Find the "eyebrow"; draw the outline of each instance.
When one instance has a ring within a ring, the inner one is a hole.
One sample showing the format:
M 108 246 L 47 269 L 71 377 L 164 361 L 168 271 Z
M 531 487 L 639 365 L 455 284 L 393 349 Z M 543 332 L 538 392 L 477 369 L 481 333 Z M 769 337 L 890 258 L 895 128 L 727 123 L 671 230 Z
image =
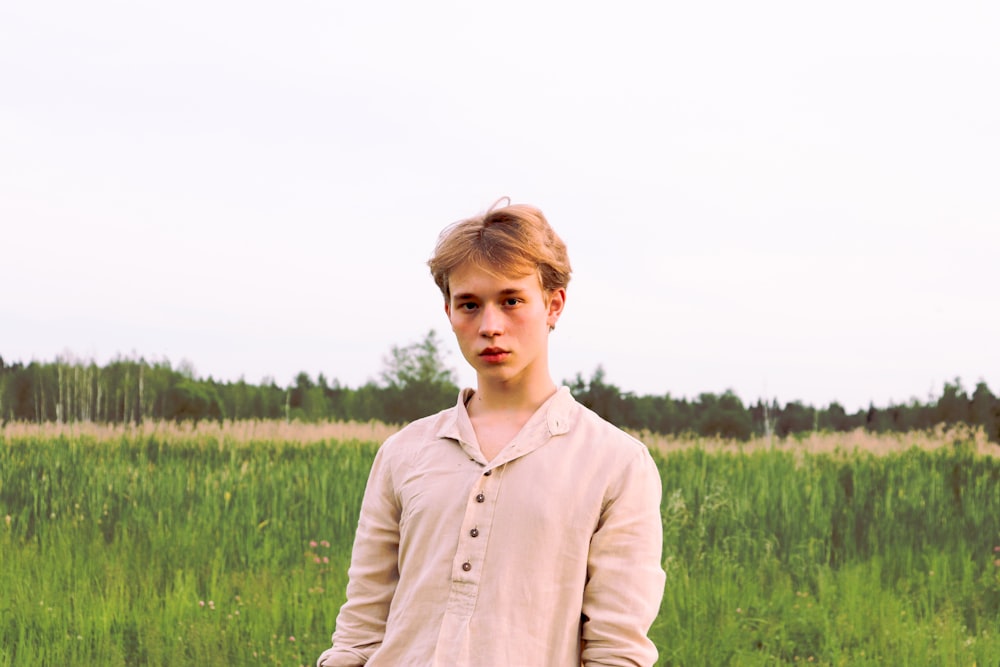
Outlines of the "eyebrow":
M 520 288 L 507 288 L 500 290 L 499 295 L 501 296 L 518 295 L 524 292 L 524 290 Z M 477 295 L 466 291 L 465 293 L 453 294 L 452 298 L 456 300 L 463 300 L 481 298 Z

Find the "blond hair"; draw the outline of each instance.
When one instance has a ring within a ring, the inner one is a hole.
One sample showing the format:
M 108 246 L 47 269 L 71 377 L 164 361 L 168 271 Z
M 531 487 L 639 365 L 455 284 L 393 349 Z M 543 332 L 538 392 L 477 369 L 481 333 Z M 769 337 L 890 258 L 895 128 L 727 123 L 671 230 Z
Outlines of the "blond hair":
M 495 275 L 516 276 L 538 273 L 543 291 L 547 292 L 566 287 L 570 279 L 571 268 L 565 244 L 551 227 L 542 212 L 534 206 L 523 204 L 511 205 L 509 198 L 501 198 L 485 213 L 452 224 L 441 233 L 433 255 L 428 263 L 432 275 L 446 301 L 450 299 L 449 275 L 461 265 L 470 262 Z M 507 205 L 499 206 L 506 199 Z

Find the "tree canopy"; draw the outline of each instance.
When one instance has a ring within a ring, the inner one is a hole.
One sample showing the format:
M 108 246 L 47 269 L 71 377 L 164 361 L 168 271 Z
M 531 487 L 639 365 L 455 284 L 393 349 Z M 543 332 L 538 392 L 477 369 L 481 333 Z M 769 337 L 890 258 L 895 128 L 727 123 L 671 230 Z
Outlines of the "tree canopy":
M 142 357 L 119 357 L 102 366 L 63 355 L 51 363 L 10 363 L 0 356 L 0 421 L 138 423 L 146 419 L 183 421 L 256 419 L 381 421 L 402 424 L 454 405 L 458 391 L 456 373 L 447 365 L 441 342 L 433 329 L 418 341 L 389 349 L 377 380 L 352 389 L 318 374 L 315 379 L 303 370 L 285 387 L 268 378 L 258 384 L 197 378 L 192 363 L 182 360 L 175 369 L 168 360 L 150 362 Z M 787 436 L 819 430 L 848 431 L 861 428 L 877 432 L 914 430 L 961 423 L 982 427 L 990 439 L 1000 443 L 1000 399 L 980 380 L 970 395 L 959 378 L 945 383 L 939 398 L 863 409 L 850 414 L 837 402 L 818 408 L 795 400 L 780 405 L 775 399 L 747 405 L 731 390 L 700 393 L 695 399 L 665 395 L 634 395 L 609 382 L 604 368 L 598 365 L 588 379 L 579 373 L 565 383 L 580 402 L 613 423 L 626 428 L 664 434 L 689 434 L 744 439 L 757 435 Z

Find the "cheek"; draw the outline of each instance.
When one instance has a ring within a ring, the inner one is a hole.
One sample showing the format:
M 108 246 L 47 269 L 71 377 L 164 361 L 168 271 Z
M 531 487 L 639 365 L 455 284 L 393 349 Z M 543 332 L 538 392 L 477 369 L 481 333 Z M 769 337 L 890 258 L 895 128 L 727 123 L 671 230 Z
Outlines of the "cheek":
M 449 317 L 449 322 L 454 333 L 458 335 L 468 331 L 472 325 L 470 318 L 456 317 Z

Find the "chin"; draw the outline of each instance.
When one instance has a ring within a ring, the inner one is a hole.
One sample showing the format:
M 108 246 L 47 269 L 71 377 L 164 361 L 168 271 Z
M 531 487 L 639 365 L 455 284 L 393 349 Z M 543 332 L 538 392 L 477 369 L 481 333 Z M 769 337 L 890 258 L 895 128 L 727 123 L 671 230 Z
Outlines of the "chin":
M 481 364 L 476 366 L 477 374 L 482 377 L 497 380 L 506 381 L 512 379 L 516 376 L 516 372 L 509 368 L 503 366 L 491 365 L 483 365 Z

